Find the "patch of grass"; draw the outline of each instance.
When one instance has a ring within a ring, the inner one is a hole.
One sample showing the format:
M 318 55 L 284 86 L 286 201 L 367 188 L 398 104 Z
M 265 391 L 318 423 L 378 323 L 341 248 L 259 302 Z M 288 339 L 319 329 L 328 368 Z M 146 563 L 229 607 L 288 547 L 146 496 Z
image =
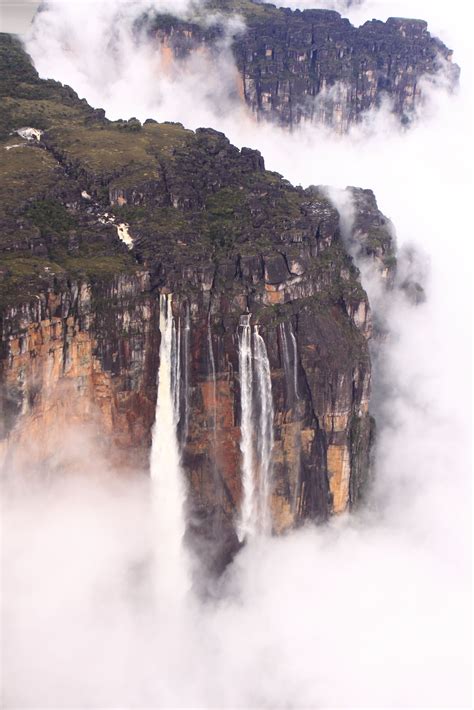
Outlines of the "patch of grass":
M 0 266 L 0 309 L 21 302 L 26 302 L 36 295 L 38 291 L 52 281 L 54 275 L 64 273 L 64 269 L 59 265 L 46 258 L 35 257 L 30 254 L 15 253 L 17 254 L 2 254 Z
M 77 256 L 68 256 L 62 259 L 62 265 L 66 271 L 74 276 L 80 275 L 89 277 L 93 280 L 96 278 L 109 278 L 123 272 L 129 272 L 134 271 L 138 268 L 128 254 L 117 254 L 109 256 L 104 255 L 93 257 Z
M 396 267 L 397 265 L 397 258 L 394 254 L 391 254 L 384 256 L 383 261 L 384 265 L 388 268 L 391 269 Z
M 104 122 L 93 125 L 86 123 L 78 124 L 62 124 L 49 131 L 47 138 L 58 146 L 67 162 L 74 165 L 80 165 L 86 172 L 109 182 L 110 187 L 135 187 L 141 183 L 159 178 L 159 161 L 173 159 L 173 152 L 179 147 L 183 147 L 188 139 L 194 134 L 178 124 L 174 125 L 149 123 L 137 130 L 124 129 L 124 121 L 112 122 Z
M 55 200 L 47 199 L 35 202 L 26 210 L 25 214 L 32 223 L 39 228 L 41 235 L 47 235 L 53 232 L 63 235 L 73 228 L 78 226 L 77 222 L 61 203 Z
M 269 19 L 276 20 L 284 17 L 283 13 L 272 4 L 256 3 L 251 0 L 209 0 L 206 4 L 206 9 L 229 13 L 234 13 L 241 14 L 248 20 L 261 21 L 265 21 Z
M 244 213 L 245 201 L 245 195 L 242 190 L 229 188 L 225 188 L 210 196 L 206 202 L 206 207 L 207 229 L 211 244 L 214 249 L 230 249 L 233 245 L 238 235 L 240 234 L 245 223 Z
M 380 250 L 385 251 L 391 248 L 392 241 L 391 236 L 385 228 L 381 227 L 373 227 L 369 229 L 367 236 L 367 249 L 369 253 L 378 251 Z
M 58 165 L 51 154 L 39 148 L 25 144 L 23 147 L 13 148 L 7 151 L 6 146 L 13 143 L 23 143 L 22 139 L 17 139 L 0 142 L 0 216 L 14 212 L 19 209 L 29 201 L 43 198 L 53 190 L 59 190 L 66 179 L 58 169 Z
M 56 273 L 62 272 L 65 270 L 59 265 L 46 258 L 35 257 L 29 254 L 23 254 L 10 254 L 2 255 L 2 268 L 8 277 L 13 278 L 20 278 L 35 275 L 42 275 L 48 271 Z
M 2 99 L 4 110 L 8 112 L 8 127 L 9 131 L 25 126 L 30 126 L 44 130 L 60 125 L 67 125 L 74 121 L 82 121 L 85 116 L 84 108 L 80 103 L 76 104 L 71 102 L 65 103 L 57 96 L 36 98 L 34 94 L 30 97 L 26 96 L 19 97 L 17 92 L 14 97 L 8 96 Z
M 131 222 L 136 223 L 146 219 L 149 215 L 149 211 L 145 207 L 126 204 L 122 206 L 115 206 L 110 209 L 120 222 L 130 223 Z

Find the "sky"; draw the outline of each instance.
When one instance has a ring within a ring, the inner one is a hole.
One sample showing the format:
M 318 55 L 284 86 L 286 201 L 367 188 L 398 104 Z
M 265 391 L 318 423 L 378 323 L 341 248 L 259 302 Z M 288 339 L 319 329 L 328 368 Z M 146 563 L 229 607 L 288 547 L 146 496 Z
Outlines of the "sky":
M 26 32 L 32 20 L 38 6 L 40 2 L 36 2 L 25 0 L 0 0 L 0 31 L 17 34 L 22 34 Z

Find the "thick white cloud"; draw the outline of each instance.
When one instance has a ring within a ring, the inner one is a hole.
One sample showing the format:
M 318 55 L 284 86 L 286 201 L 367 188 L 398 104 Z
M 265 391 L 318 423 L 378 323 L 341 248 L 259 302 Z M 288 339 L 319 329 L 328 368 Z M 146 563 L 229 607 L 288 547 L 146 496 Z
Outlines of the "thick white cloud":
M 469 643 L 470 614 L 469 541 L 470 378 L 471 222 L 472 169 L 468 153 L 472 120 L 468 50 L 470 29 L 466 3 L 410 2 L 383 0 L 365 3 L 359 10 L 378 16 L 406 14 L 424 16 L 453 48 L 463 71 L 460 93 L 451 96 L 434 87 L 422 120 L 408 132 L 400 130 L 384 110 L 367 125 L 341 138 L 310 126 L 291 133 L 255 122 L 232 102 L 232 58 L 224 52 L 225 81 L 219 80 L 207 59 L 191 60 L 182 72 L 166 73 L 152 47 L 134 44 L 125 22 L 113 23 L 109 13 L 122 12 L 123 6 L 56 6 L 39 20 L 36 38 L 28 45 L 43 75 L 62 79 L 113 116 L 181 120 L 186 126 L 210 125 L 225 131 L 234 143 L 260 147 L 268 165 L 296 183 L 369 186 L 375 190 L 381 209 L 395 222 L 400 246 L 413 244 L 428 258 L 427 303 L 414 309 L 397 296 L 380 301 L 393 330 L 375 374 L 374 408 L 378 416 L 377 479 L 371 509 L 358 517 L 338 519 L 325 529 L 309 527 L 280 539 L 263 540 L 243 550 L 229 569 L 214 601 L 204 604 L 190 597 L 184 608 L 160 608 L 148 585 L 148 567 L 154 544 L 145 484 L 65 482 L 48 491 L 10 500 L 4 510 L 5 640 L 9 647 L 4 659 L 7 707 L 339 707 L 469 707 L 470 688 Z M 215 95 L 220 95 L 222 109 L 217 115 Z

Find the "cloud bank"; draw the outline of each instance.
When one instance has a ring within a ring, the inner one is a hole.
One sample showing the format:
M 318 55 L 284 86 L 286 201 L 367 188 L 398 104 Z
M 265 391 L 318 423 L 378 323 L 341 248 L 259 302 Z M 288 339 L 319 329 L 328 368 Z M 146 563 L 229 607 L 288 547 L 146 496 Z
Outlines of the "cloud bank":
M 470 388 L 470 210 L 472 167 L 466 156 L 472 122 L 467 54 L 470 27 L 443 3 L 429 2 L 421 12 L 453 47 L 463 70 L 460 92 L 452 97 L 433 85 L 427 113 L 409 132 L 401 130 L 384 110 L 342 138 L 308 125 L 290 134 L 276 127 L 254 123 L 243 109 L 235 110 L 230 89 L 219 115 L 209 96 L 224 85 L 209 72 L 210 64 L 193 62 L 173 75 L 167 74 L 152 46 L 135 43 L 130 28 L 134 15 L 130 5 L 55 3 L 39 17 L 35 34 L 28 46 L 42 75 L 66 81 L 95 105 L 103 106 L 111 116 L 181 120 L 186 126 L 210 125 L 224 131 L 234 143 L 260 148 L 268 166 L 296 183 L 370 187 L 376 192 L 380 208 L 395 222 L 399 247 L 416 246 L 429 262 L 426 303 L 414 309 L 399 295 L 377 299 L 376 284 L 370 278 L 363 283 L 392 328 L 388 342 L 376 351 L 373 406 L 377 418 L 376 483 L 369 509 L 359 515 L 341 517 L 324 528 L 307 527 L 282 538 L 261 540 L 243 550 L 228 569 L 213 599 L 203 602 L 190 594 L 184 603 L 161 604 L 155 590 L 153 518 L 147 480 L 119 482 L 99 464 L 95 474 L 59 477 L 47 487 L 16 486 L 5 498 L 3 514 L 4 707 L 108 707 L 267 708 L 468 707 L 470 703 L 470 579 L 468 562 L 470 551 L 470 420 L 466 398 Z M 401 0 L 364 3 L 359 9 L 380 16 L 405 14 Z M 225 70 L 232 77 L 232 57 L 226 53 Z M 110 22 L 117 12 L 124 22 Z M 412 1 L 408 15 L 417 14 Z

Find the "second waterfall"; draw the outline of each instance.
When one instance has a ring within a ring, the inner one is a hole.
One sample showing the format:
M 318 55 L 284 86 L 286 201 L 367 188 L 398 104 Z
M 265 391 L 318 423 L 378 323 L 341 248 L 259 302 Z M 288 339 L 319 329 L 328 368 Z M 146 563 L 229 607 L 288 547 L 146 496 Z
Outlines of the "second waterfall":
M 189 564 L 184 543 L 186 527 L 185 515 L 186 489 L 181 466 L 177 431 L 180 415 L 180 341 L 179 326 L 177 333 L 172 311 L 172 295 L 160 295 L 160 328 L 161 338 L 155 423 L 153 428 L 150 467 L 156 535 L 156 561 L 157 587 L 166 600 L 175 602 L 184 596 L 190 585 Z
M 239 343 L 239 360 L 241 403 L 241 435 L 242 473 L 242 500 L 238 534 L 240 540 L 259 534 L 269 534 L 272 528 L 271 511 L 272 477 L 272 455 L 274 439 L 273 430 L 274 415 L 270 365 L 264 340 L 258 330 L 258 326 L 254 326 L 252 337 L 250 315 L 241 316 Z

